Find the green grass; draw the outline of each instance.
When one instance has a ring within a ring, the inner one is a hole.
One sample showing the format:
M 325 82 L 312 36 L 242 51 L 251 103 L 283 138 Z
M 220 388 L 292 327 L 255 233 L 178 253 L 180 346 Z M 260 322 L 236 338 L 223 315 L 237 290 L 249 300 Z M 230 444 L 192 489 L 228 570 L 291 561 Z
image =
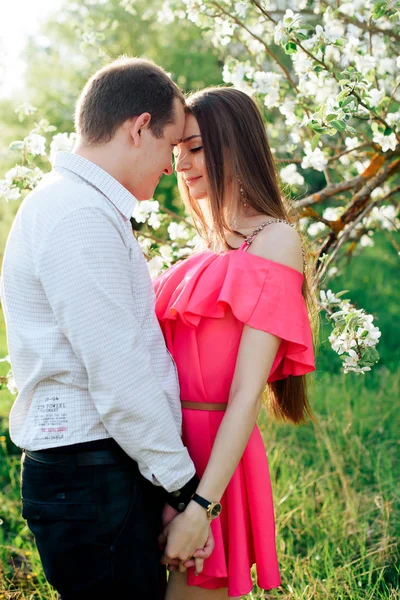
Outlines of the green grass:
M 316 423 L 298 427 L 272 423 L 264 411 L 260 423 L 268 454 L 276 504 L 277 542 L 283 582 L 282 588 L 268 594 L 265 598 L 302 600 L 317 599 L 388 600 L 398 597 L 399 573 L 399 551 L 396 544 L 400 536 L 398 513 L 399 492 L 395 466 L 398 453 L 397 400 L 400 390 L 400 374 L 375 371 L 369 378 L 322 374 L 315 383 L 313 402 L 317 417 Z M 54 595 L 44 580 L 31 535 L 20 515 L 19 486 L 19 453 L 9 444 L 3 420 L 0 442 L 0 517 L 4 523 L 0 526 L 0 561 L 3 577 L 0 587 L 0 597 L 51 599 Z M 9 406 L 9 399 L 3 399 L 2 411 Z M 255 589 L 252 598 L 264 597 Z

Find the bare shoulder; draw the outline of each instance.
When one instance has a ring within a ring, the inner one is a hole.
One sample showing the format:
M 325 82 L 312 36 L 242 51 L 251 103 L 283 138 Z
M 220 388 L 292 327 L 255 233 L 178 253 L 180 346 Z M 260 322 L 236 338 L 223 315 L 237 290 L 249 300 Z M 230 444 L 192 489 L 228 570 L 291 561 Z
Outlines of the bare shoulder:
M 251 244 L 247 251 L 251 253 L 275 262 L 285 265 L 303 273 L 303 263 L 302 246 L 299 234 L 294 228 L 284 223 L 274 223 L 267 226 L 259 233 Z

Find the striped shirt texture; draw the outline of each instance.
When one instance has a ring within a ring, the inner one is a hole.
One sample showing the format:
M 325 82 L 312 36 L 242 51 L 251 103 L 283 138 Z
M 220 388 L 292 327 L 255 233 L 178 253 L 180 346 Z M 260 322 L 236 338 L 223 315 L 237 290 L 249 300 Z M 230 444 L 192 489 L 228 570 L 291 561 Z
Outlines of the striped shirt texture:
M 2 304 L 6 322 L 9 353 L 14 377 L 19 393 L 10 414 L 10 433 L 13 441 L 23 449 L 36 450 L 68 445 L 112 437 L 138 463 L 141 473 L 153 483 L 162 485 L 169 492 L 179 489 L 194 475 L 194 466 L 181 440 L 181 410 L 176 367 L 166 348 L 154 310 L 155 298 L 145 259 L 131 229 L 130 218 L 137 200 L 109 174 L 87 159 L 71 153 L 59 152 L 56 157 L 54 168 L 23 201 L 11 229 L 4 256 L 1 287 Z

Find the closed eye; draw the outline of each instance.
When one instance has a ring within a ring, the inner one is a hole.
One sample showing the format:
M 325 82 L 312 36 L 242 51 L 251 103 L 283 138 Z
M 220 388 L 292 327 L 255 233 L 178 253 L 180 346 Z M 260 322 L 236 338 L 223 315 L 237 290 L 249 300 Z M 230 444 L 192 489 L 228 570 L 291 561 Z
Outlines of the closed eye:
M 199 152 L 199 151 L 203 149 L 203 146 L 199 146 L 199 147 L 192 148 L 190 151 L 193 153 Z

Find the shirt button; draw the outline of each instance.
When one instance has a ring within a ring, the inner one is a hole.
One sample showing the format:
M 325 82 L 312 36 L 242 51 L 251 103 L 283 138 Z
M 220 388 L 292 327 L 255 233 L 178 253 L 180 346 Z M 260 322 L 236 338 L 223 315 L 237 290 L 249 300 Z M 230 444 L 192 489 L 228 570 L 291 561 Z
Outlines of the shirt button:
M 184 503 L 182 502 L 178 504 L 177 508 L 178 512 L 182 512 L 184 511 L 186 507 Z
M 181 495 L 181 491 L 180 490 L 176 490 L 176 491 L 171 492 L 171 495 L 174 497 L 179 497 Z

